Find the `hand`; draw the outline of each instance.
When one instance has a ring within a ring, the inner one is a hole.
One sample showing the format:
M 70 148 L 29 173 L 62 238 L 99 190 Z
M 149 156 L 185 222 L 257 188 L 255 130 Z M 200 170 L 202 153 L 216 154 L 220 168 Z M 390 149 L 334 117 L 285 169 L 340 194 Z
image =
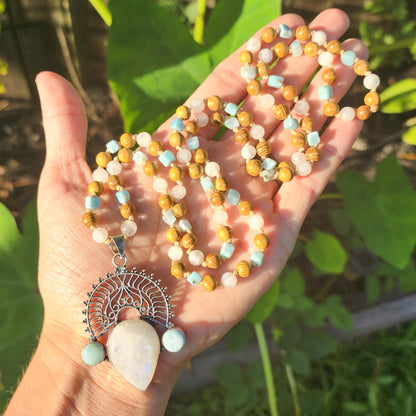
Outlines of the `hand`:
M 209 140 L 217 130 L 211 126 L 204 127 L 198 135 L 203 148 L 207 149 L 210 159 L 220 163 L 222 173 L 241 194 L 242 198 L 252 202 L 265 221 L 265 231 L 271 240 L 264 264 L 245 279 L 240 278 L 236 287 L 228 289 L 220 288 L 211 293 L 170 276 L 170 261 L 166 254 L 170 246 L 165 237 L 167 226 L 161 219 L 156 193 L 152 189 L 150 180 L 140 173 L 137 167 L 126 168 L 121 174 L 138 210 L 138 233 L 127 241 L 126 252 L 129 259 L 128 267 L 144 268 L 163 280 L 174 300 L 174 323 L 184 331 L 188 342 L 180 353 L 162 352 L 153 382 L 145 392 L 139 392 L 122 379 L 107 362 L 92 368 L 82 364 L 81 351 L 88 339 L 80 312 L 92 283 L 113 269 L 108 248 L 93 241 L 89 230 L 80 223 L 84 209 L 84 199 L 92 174 L 85 158 L 87 123 L 81 99 L 73 87 L 65 80 L 53 73 L 41 73 L 37 78 L 47 145 L 47 155 L 39 186 L 38 211 L 40 231 L 39 285 L 45 308 L 45 321 L 37 356 L 44 373 L 50 373 L 56 391 L 54 409 L 65 408 L 63 413 L 102 414 L 127 414 L 141 408 L 144 414 L 162 414 L 175 381 L 189 359 L 217 341 L 244 316 L 278 276 L 292 250 L 300 228 L 309 210 L 348 151 L 361 128 L 362 122 L 356 119 L 347 123 L 335 117 L 321 136 L 321 159 L 308 177 L 297 177 L 277 189 L 276 181 L 265 183 L 259 178 L 249 177 L 245 171 L 245 164 L 240 155 L 241 145 L 237 144 L 228 129 L 217 142 Z M 294 149 L 287 139 L 282 125 L 269 110 L 262 109 L 255 97 L 247 96 L 245 82 L 239 75 L 238 51 L 221 63 L 192 96 L 204 98 L 216 93 L 229 102 L 239 103 L 245 99 L 244 108 L 253 114 L 255 122 L 263 126 L 274 155 L 280 160 L 289 160 Z M 186 199 L 191 223 L 195 225 L 199 248 L 206 254 L 215 234 L 215 226 L 211 220 L 212 210 L 196 180 L 187 184 L 188 193 Z M 285 82 L 301 89 L 317 67 L 317 59 L 303 56 L 298 58 L 288 57 L 271 72 L 285 77 Z M 332 9 L 321 13 L 308 27 L 315 29 L 324 29 L 329 39 L 338 39 L 348 28 L 348 18 L 339 10 Z M 238 240 L 236 253 L 218 274 L 229 271 L 239 258 L 247 258 L 250 233 L 241 221 L 232 224 Z M 318 132 L 326 119 L 320 102 L 316 99 L 317 89 L 322 83 L 318 73 L 303 95 L 310 103 Z M 352 70 L 337 63 L 336 68 L 339 80 L 333 88 L 337 102 L 345 94 L 355 77 Z M 110 230 L 117 230 L 122 220 L 116 205 L 103 198 L 102 224 Z M 298 15 L 285 15 L 270 23 L 275 28 L 282 22 L 294 28 L 304 24 Z M 22 391 L 28 396 L 31 391 L 26 380 L 30 375 L 30 367 L 8 411 L 22 401 Z M 357 40 L 345 41 L 345 49 L 352 49 L 363 59 L 367 53 L 365 46 Z M 167 121 L 151 137 L 166 144 L 170 129 Z M 33 409 L 42 409 L 42 399 L 35 395 Z

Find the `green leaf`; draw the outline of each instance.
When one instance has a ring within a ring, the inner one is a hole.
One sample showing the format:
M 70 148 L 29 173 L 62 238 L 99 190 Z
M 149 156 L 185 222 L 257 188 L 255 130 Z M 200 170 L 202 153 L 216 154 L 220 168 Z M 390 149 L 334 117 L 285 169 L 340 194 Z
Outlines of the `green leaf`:
M 306 353 L 311 359 L 320 359 L 335 351 L 337 344 L 335 340 L 330 336 L 322 330 L 313 330 L 308 333 L 302 340 L 302 345 L 303 349 Z
M 308 357 L 306 353 L 299 349 L 294 348 L 287 351 L 285 358 L 287 362 L 293 369 L 296 373 L 301 374 L 307 375 L 310 370 L 310 362 Z
M 341 298 L 336 295 L 332 295 L 327 298 L 326 303 L 327 310 L 329 311 L 328 317 L 332 325 L 344 331 L 348 331 L 353 329 L 353 324 L 352 317 L 350 313 L 346 307 L 341 303 Z
M 416 126 L 411 126 L 402 136 L 402 140 L 406 143 L 412 145 L 416 145 Z
M 346 252 L 341 245 L 337 238 L 330 234 L 325 233 L 315 229 L 313 237 L 306 245 L 306 254 L 309 260 L 320 270 L 325 273 L 332 273 L 339 274 L 343 272 L 348 256 Z
M 299 326 L 296 322 L 291 322 L 291 324 L 284 327 L 283 332 L 278 341 L 279 347 L 284 350 L 289 350 L 297 346 L 301 339 L 301 330 Z
M 373 275 L 370 275 L 366 277 L 366 293 L 367 301 L 370 303 L 374 302 L 380 295 L 381 289 L 380 281 L 378 277 Z
M 281 278 L 282 280 L 282 292 L 289 294 L 295 297 L 303 295 L 305 290 L 305 283 L 303 277 L 297 267 L 293 267 L 292 269 L 286 270 L 284 274 Z
M 332 226 L 339 235 L 345 237 L 349 234 L 353 226 L 348 216 L 346 211 L 343 209 L 331 209 L 329 212 L 329 216 Z
M 295 303 L 293 298 L 290 294 L 286 293 L 280 293 L 277 297 L 276 302 L 276 306 L 277 306 L 284 309 L 289 309 L 293 307 Z
M 389 156 L 377 165 L 374 183 L 367 181 L 364 177 L 353 171 L 340 172 L 337 177 L 337 185 L 343 196 L 347 211 L 356 229 L 370 250 L 394 266 L 400 268 L 404 268 L 408 262 L 416 242 L 416 196 L 402 168 L 394 156 Z
M 381 102 L 381 111 L 385 113 L 392 114 L 402 113 L 416 109 L 416 79 L 408 78 L 397 82 L 385 90 L 380 94 Z
M 343 406 L 344 410 L 354 414 L 361 414 L 368 413 L 368 407 L 366 404 L 357 402 L 347 402 L 343 404 Z
M 411 260 L 406 267 L 397 274 L 399 281 L 399 286 L 401 290 L 406 291 L 415 291 L 416 289 L 416 267 L 415 265 Z
M 230 351 L 234 352 L 238 351 L 244 347 L 253 337 L 253 332 L 251 327 L 243 321 L 242 321 L 233 328 L 225 335 L 224 339 Z

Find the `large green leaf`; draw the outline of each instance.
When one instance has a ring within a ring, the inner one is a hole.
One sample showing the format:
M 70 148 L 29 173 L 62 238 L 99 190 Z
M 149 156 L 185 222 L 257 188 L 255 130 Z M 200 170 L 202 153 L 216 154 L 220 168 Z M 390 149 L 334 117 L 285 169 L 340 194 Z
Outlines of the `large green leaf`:
M 385 113 L 394 114 L 409 111 L 416 109 L 416 79 L 409 78 L 397 82 L 382 92 L 380 96 L 381 100 L 381 111 Z
M 389 263 L 398 268 L 404 268 L 407 264 L 416 242 L 416 196 L 404 172 L 394 156 L 389 156 L 377 165 L 374 183 L 367 181 L 364 177 L 353 171 L 345 171 L 338 174 L 337 179 L 337 185 L 343 196 L 347 211 L 358 232 L 369 249 Z

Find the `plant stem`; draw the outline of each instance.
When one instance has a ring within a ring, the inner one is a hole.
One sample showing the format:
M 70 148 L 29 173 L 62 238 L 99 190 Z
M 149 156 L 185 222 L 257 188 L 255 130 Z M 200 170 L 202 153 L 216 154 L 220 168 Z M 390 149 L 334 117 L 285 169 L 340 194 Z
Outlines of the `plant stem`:
M 416 36 L 411 36 L 413 37 L 406 38 L 396 42 L 394 44 L 388 45 L 379 45 L 371 46 L 370 49 L 370 55 L 374 55 L 382 53 L 386 53 L 392 51 L 396 51 L 405 48 L 410 48 L 416 41 Z
M 342 195 L 338 193 L 325 193 L 327 194 L 321 194 L 317 199 L 317 200 L 321 200 L 338 199 L 342 199 Z
M 89 0 L 90 4 L 94 7 L 97 12 L 101 17 L 105 23 L 106 25 L 110 27 L 112 23 L 112 16 L 110 11 L 108 7 L 104 2 L 103 0 Z
M 203 44 L 204 32 L 204 26 L 206 6 L 206 0 L 198 0 L 197 5 L 197 16 L 196 16 L 194 28 L 193 35 L 194 40 L 199 44 Z
M 302 412 L 300 407 L 298 394 L 296 382 L 293 372 L 292 368 L 289 364 L 285 363 L 285 367 L 286 373 L 291 391 L 294 405 L 295 411 L 296 416 L 301 416 Z
M 269 352 L 265 335 L 263 327 L 261 323 L 255 323 L 254 326 L 258 343 L 261 356 L 267 389 L 270 411 L 271 416 L 279 416 L 278 412 L 277 403 L 277 398 L 276 396 L 272 370 Z

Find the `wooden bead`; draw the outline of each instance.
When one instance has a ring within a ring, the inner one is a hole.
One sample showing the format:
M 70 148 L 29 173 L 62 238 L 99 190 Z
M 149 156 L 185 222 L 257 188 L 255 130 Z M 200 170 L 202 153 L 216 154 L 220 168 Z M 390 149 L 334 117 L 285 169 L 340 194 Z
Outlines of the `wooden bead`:
M 196 121 L 188 120 L 185 124 L 185 131 L 189 134 L 193 136 L 197 135 L 197 134 L 199 130 L 199 126 Z
M 103 191 L 103 187 L 102 183 L 97 181 L 94 181 L 89 184 L 88 189 L 89 194 L 93 196 L 99 196 L 101 195 Z
M 219 227 L 217 233 L 218 236 L 221 241 L 226 242 L 232 239 L 232 230 L 229 226 L 225 226 L 223 225 Z
M 337 103 L 333 102 L 327 102 L 324 106 L 324 114 L 329 117 L 332 117 L 336 115 L 339 111 L 339 106 Z
M 247 127 L 251 125 L 253 121 L 253 117 L 252 114 L 246 111 L 241 111 L 237 116 L 237 118 L 239 122 L 242 127 Z
M 156 141 L 152 141 L 149 145 L 148 149 L 149 153 L 153 156 L 159 156 L 159 154 L 163 151 L 163 147 L 160 142 Z
M 201 178 L 204 173 L 204 170 L 202 166 L 198 163 L 194 163 L 189 165 L 189 174 L 192 179 L 197 179 Z
M 239 211 L 242 215 L 247 216 L 253 211 L 253 206 L 251 202 L 247 201 L 241 201 L 238 206 Z
M 116 175 L 112 175 L 108 177 L 107 183 L 108 187 L 112 190 L 118 190 L 119 187 L 123 185 L 123 182 L 120 176 Z
M 270 144 L 266 141 L 262 142 L 259 142 L 256 146 L 257 155 L 261 158 L 263 159 L 270 155 L 271 153 L 271 148 Z
M 82 217 L 82 222 L 85 227 L 90 228 L 96 226 L 96 225 L 98 221 L 98 217 L 95 213 L 91 212 L 86 212 Z
M 158 171 L 158 167 L 157 166 L 154 162 L 150 161 L 146 161 L 143 166 L 143 171 L 146 176 L 152 177 L 156 175 Z
M 267 64 L 261 61 L 257 64 L 257 68 L 259 76 L 263 78 L 267 78 L 269 76 L 270 72 L 270 66 Z
M 123 204 L 122 204 L 120 208 L 120 212 L 123 218 L 129 219 L 129 218 L 134 216 L 136 213 L 136 208 L 132 203 L 128 202 Z
M 359 107 L 358 106 L 356 113 L 357 118 L 361 120 L 365 120 L 369 118 L 371 115 L 371 110 L 369 106 L 367 105 L 363 105 Z
M 159 196 L 158 203 L 161 209 L 166 210 L 167 210 L 173 206 L 174 202 L 173 198 L 168 194 L 163 194 Z
M 129 162 L 133 159 L 133 155 L 132 151 L 128 148 L 124 148 L 120 149 L 117 155 L 118 158 L 120 162 L 124 163 L 128 163 Z
M 206 150 L 201 148 L 199 148 L 195 151 L 194 155 L 194 159 L 196 163 L 202 164 L 208 161 L 208 154 Z
M 294 100 L 297 96 L 297 90 L 295 86 L 288 85 L 282 88 L 282 95 L 285 99 L 290 101 Z
M 367 61 L 363 60 L 360 59 L 355 62 L 353 68 L 355 73 L 360 76 L 364 76 L 368 71 L 369 73 L 369 66 Z
M 283 161 L 278 164 L 278 169 L 285 168 L 289 168 L 294 172 L 296 169 L 295 165 L 291 162 L 287 161 Z
M 246 170 L 249 175 L 254 176 L 259 176 L 262 170 L 262 164 L 260 160 L 256 159 L 250 159 L 252 160 L 247 160 L 246 165 Z
M 271 43 L 275 40 L 277 35 L 275 29 L 271 27 L 267 27 L 262 30 L 261 35 L 262 40 L 266 43 Z
M 219 255 L 215 253 L 211 253 L 206 256 L 205 261 L 208 268 L 217 269 L 220 267 L 221 263 L 221 259 Z
M 111 155 L 109 153 L 105 152 L 99 152 L 96 156 L 96 162 L 98 166 L 105 168 L 107 165 L 112 159 Z
M 223 193 L 213 191 L 215 192 L 210 193 L 209 198 L 210 203 L 214 206 L 217 207 L 219 207 L 223 205 L 225 201 L 225 197 Z
M 288 55 L 289 51 L 289 49 L 287 45 L 281 42 L 277 43 L 276 43 L 273 48 L 275 53 L 278 58 L 283 58 Z
M 171 266 L 171 274 L 176 278 L 183 278 L 185 274 L 186 270 L 186 266 L 181 262 L 173 262 Z
M 184 173 L 181 167 L 177 166 L 174 166 L 170 168 L 169 173 L 169 177 L 173 182 L 177 182 L 181 180 L 183 178 L 184 174 Z
M 306 26 L 299 26 L 296 30 L 295 35 L 298 40 L 302 42 L 306 41 L 311 37 L 311 33 L 310 29 Z
M 185 139 L 183 135 L 179 132 L 175 132 L 170 135 L 169 140 L 170 145 L 175 148 L 179 146 L 181 146 L 185 143 Z
M 322 72 L 321 77 L 324 83 L 328 85 L 334 83 L 337 78 L 337 76 L 336 71 L 332 68 L 325 68 Z
M 239 60 L 241 65 L 251 64 L 253 61 L 253 54 L 250 52 L 246 50 L 245 50 L 241 52 L 239 56 Z M 219 110 L 215 110 L 213 111 L 217 111 Z
M 269 238 L 266 234 L 262 233 L 258 233 L 254 238 L 254 243 L 256 247 L 260 250 L 264 251 L 265 250 L 269 247 L 270 243 L 270 239 Z
M 182 105 L 177 108 L 175 113 L 177 117 L 183 120 L 188 120 L 191 115 L 191 111 L 187 106 L 183 105 Z
M 219 96 L 215 95 L 211 96 L 210 96 L 207 101 L 207 106 L 210 110 L 215 112 L 219 111 L 222 107 L 223 105 L 222 100 Z
M 306 137 L 303 133 L 299 132 L 297 132 L 291 136 L 291 144 L 296 148 L 304 148 L 306 143 Z
M 289 108 L 287 105 L 283 104 L 280 104 L 273 107 L 273 111 L 275 116 L 278 120 L 284 120 L 289 116 L 290 112 Z
M 378 106 L 380 101 L 379 95 L 378 93 L 374 91 L 371 91 L 367 93 L 364 98 L 364 102 L 367 106 L 371 107 L 374 106 Z
M 309 132 L 313 131 L 315 126 L 315 122 L 312 117 L 308 116 L 306 116 L 302 118 L 300 122 L 300 128 L 305 131 L 308 132 Z
M 129 149 L 135 146 L 136 142 L 133 135 L 129 133 L 123 133 L 120 137 L 119 142 L 120 140 L 120 144 L 125 148 L 127 148 Z
M 222 126 L 224 123 L 224 119 L 225 121 L 224 115 L 218 112 L 214 112 L 210 117 L 210 122 L 213 126 L 218 128 Z
M 223 192 L 227 192 L 229 189 L 229 182 L 226 178 L 222 177 L 218 177 L 215 179 L 215 183 L 214 185 L 216 190 Z
M 197 243 L 197 239 L 195 235 L 191 233 L 187 233 L 185 234 L 184 234 L 181 240 L 181 243 L 183 247 L 187 249 L 191 249 L 191 250 L 195 247 Z
M 185 204 L 180 202 L 181 203 L 177 203 L 172 207 L 172 211 L 175 217 L 178 218 L 182 218 L 186 215 L 187 209 Z
M 316 43 L 311 41 L 306 44 L 304 48 L 304 52 L 306 56 L 311 57 L 317 56 L 319 52 L 319 45 Z
M 237 273 L 239 276 L 244 278 L 250 276 L 250 275 L 252 271 L 252 266 L 250 262 L 244 260 L 237 262 L 236 269 Z
M 294 174 L 293 170 L 288 167 L 282 167 L 278 169 L 278 179 L 282 182 L 288 182 L 293 179 Z
M 171 227 L 167 230 L 166 234 L 167 240 L 171 243 L 173 243 L 177 242 L 181 239 L 181 235 L 180 231 L 176 228 L 175 227 Z
M 259 95 L 262 89 L 262 85 L 259 81 L 255 80 L 251 80 L 247 85 L 247 90 L 248 94 L 255 96 L 255 95 Z
M 244 128 L 240 129 L 235 133 L 235 138 L 236 142 L 243 145 L 249 142 L 250 140 L 250 138 L 248 130 Z
M 210 292 L 216 289 L 218 285 L 218 283 L 216 279 L 211 275 L 205 275 L 202 281 L 202 286 L 204 289 L 205 290 Z
M 320 158 L 321 154 L 319 149 L 316 147 L 309 147 L 305 152 L 305 156 L 307 161 L 312 162 L 317 162 Z
M 331 40 L 327 45 L 327 51 L 335 55 L 340 53 L 342 49 L 342 47 L 341 43 L 337 40 Z

